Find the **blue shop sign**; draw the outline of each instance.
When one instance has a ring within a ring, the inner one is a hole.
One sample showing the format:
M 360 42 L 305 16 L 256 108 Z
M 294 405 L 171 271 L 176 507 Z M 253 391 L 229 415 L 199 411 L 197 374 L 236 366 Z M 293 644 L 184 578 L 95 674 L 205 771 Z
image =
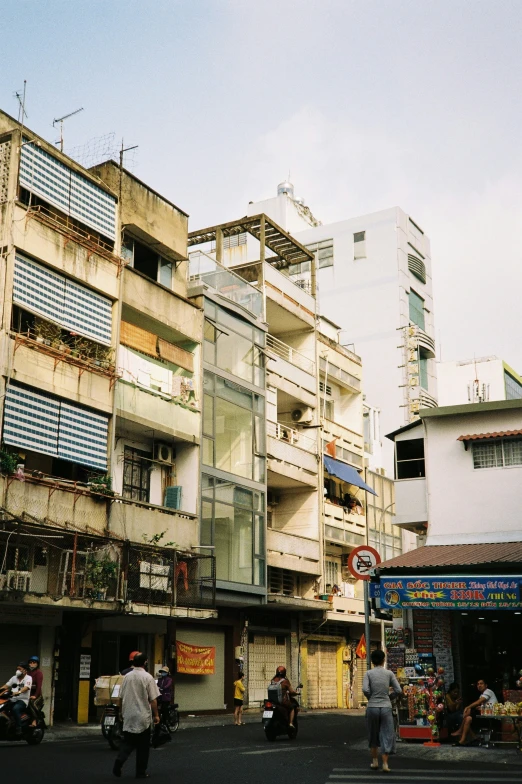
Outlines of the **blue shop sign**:
M 375 584 L 371 594 L 380 601 L 381 609 L 420 608 L 426 609 L 483 610 L 522 610 L 522 577 L 516 576 L 503 577 L 493 576 L 440 576 L 416 577 L 389 576 L 380 578 L 380 584 Z

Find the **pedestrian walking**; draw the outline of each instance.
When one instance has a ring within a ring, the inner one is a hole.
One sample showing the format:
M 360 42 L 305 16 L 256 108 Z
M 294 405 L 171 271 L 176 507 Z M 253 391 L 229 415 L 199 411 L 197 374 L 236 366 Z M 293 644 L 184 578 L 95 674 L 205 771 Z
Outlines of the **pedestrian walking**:
M 235 719 L 234 723 L 239 726 L 243 724 L 242 719 L 245 686 L 243 682 L 244 678 L 244 673 L 239 673 L 238 678 L 234 683 L 234 719 Z
M 149 757 L 151 734 L 151 710 L 154 724 L 158 724 L 160 720 L 157 705 L 157 699 L 160 693 L 153 677 L 146 671 L 147 657 L 141 653 L 134 657 L 132 664 L 132 670 L 124 677 L 120 692 L 122 703 L 123 729 L 123 739 L 121 743 L 119 753 L 113 767 L 113 774 L 120 778 L 123 765 L 133 751 L 136 750 L 136 778 L 141 779 L 148 778 L 147 768 Z
M 380 746 L 382 757 L 382 771 L 389 772 L 388 755 L 393 752 L 395 747 L 395 732 L 390 694 L 391 688 L 394 695 L 400 695 L 403 691 L 394 673 L 384 668 L 385 655 L 382 650 L 374 650 L 371 655 L 371 659 L 374 669 L 366 672 L 363 681 L 363 693 L 368 699 L 366 717 L 369 741 L 372 756 L 371 769 L 376 771 L 379 767 L 378 755 Z

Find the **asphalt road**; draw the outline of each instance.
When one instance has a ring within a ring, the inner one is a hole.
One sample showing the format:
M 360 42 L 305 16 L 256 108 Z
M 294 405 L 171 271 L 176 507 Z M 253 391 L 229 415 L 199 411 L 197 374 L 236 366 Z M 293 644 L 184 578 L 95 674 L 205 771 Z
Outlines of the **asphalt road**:
M 522 758 L 519 765 L 489 764 L 486 750 L 484 763 L 447 762 L 442 764 L 399 754 L 390 758 L 392 774 L 370 771 L 368 754 L 360 749 L 364 734 L 364 721 L 361 717 L 324 715 L 302 717 L 298 738 L 294 742 L 283 738 L 271 743 L 265 740 L 260 722 L 237 728 L 233 725 L 181 730 L 173 736 L 173 742 L 157 751 L 151 750 L 150 765 L 151 780 L 159 783 L 182 782 L 186 784 L 264 784 L 275 781 L 296 782 L 300 784 L 364 784 L 376 779 L 388 779 L 404 784 L 435 782 L 492 783 L 520 784 L 522 777 Z M 29 747 L 25 743 L 0 744 L 0 765 L 6 780 L 14 783 L 31 781 L 58 784 L 89 784 L 116 781 L 111 772 L 115 755 L 100 737 L 64 741 L 44 742 L 39 747 Z M 121 780 L 134 779 L 134 760 L 132 756 L 125 766 Z

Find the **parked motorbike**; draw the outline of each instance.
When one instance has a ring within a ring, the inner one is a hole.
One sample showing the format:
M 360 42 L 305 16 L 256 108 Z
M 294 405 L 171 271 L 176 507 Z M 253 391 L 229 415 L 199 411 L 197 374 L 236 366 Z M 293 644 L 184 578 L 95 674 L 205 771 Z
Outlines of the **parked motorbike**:
M 10 699 L 12 695 L 11 689 L 0 693 L 0 741 L 11 741 L 24 740 L 30 745 L 38 745 L 42 740 L 45 734 L 46 726 L 44 715 L 42 710 L 37 710 L 37 725 L 32 727 L 33 717 L 28 710 L 22 714 L 22 735 L 17 737 L 14 719 L 10 712 Z
M 279 735 L 286 735 L 292 740 L 297 737 L 298 729 L 298 719 L 299 705 L 295 703 L 294 726 L 290 728 L 288 714 L 286 708 L 276 702 L 271 695 L 269 689 L 269 698 L 264 700 L 264 709 L 262 719 L 263 726 L 267 740 L 274 742 Z M 297 688 L 302 688 L 302 684 L 299 684 Z

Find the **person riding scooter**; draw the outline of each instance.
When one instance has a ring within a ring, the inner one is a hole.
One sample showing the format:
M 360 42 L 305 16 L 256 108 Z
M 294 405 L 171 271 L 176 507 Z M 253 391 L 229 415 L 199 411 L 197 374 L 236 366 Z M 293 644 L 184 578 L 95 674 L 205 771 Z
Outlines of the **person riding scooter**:
M 286 668 L 282 666 L 277 667 L 275 675 L 271 682 L 271 685 L 279 685 L 281 689 L 282 695 L 281 707 L 287 712 L 289 724 L 290 728 L 294 728 L 295 707 L 298 703 L 293 698 L 298 695 L 298 692 L 294 691 L 290 682 L 286 676 Z
M 32 683 L 29 706 L 30 713 L 33 719 L 32 726 L 36 727 L 39 716 L 39 712 L 43 710 L 44 700 L 42 694 L 43 674 L 39 666 L 40 664 L 40 660 L 38 656 L 32 656 L 28 659 L 29 673 L 32 679 Z
M 15 733 L 16 737 L 22 737 L 22 715 L 27 709 L 29 702 L 32 683 L 32 678 L 28 674 L 29 666 L 27 662 L 22 662 L 18 666 L 15 674 L 4 686 L 0 688 L 0 692 L 7 690 L 11 690 L 10 704 L 10 710 L 15 723 Z

